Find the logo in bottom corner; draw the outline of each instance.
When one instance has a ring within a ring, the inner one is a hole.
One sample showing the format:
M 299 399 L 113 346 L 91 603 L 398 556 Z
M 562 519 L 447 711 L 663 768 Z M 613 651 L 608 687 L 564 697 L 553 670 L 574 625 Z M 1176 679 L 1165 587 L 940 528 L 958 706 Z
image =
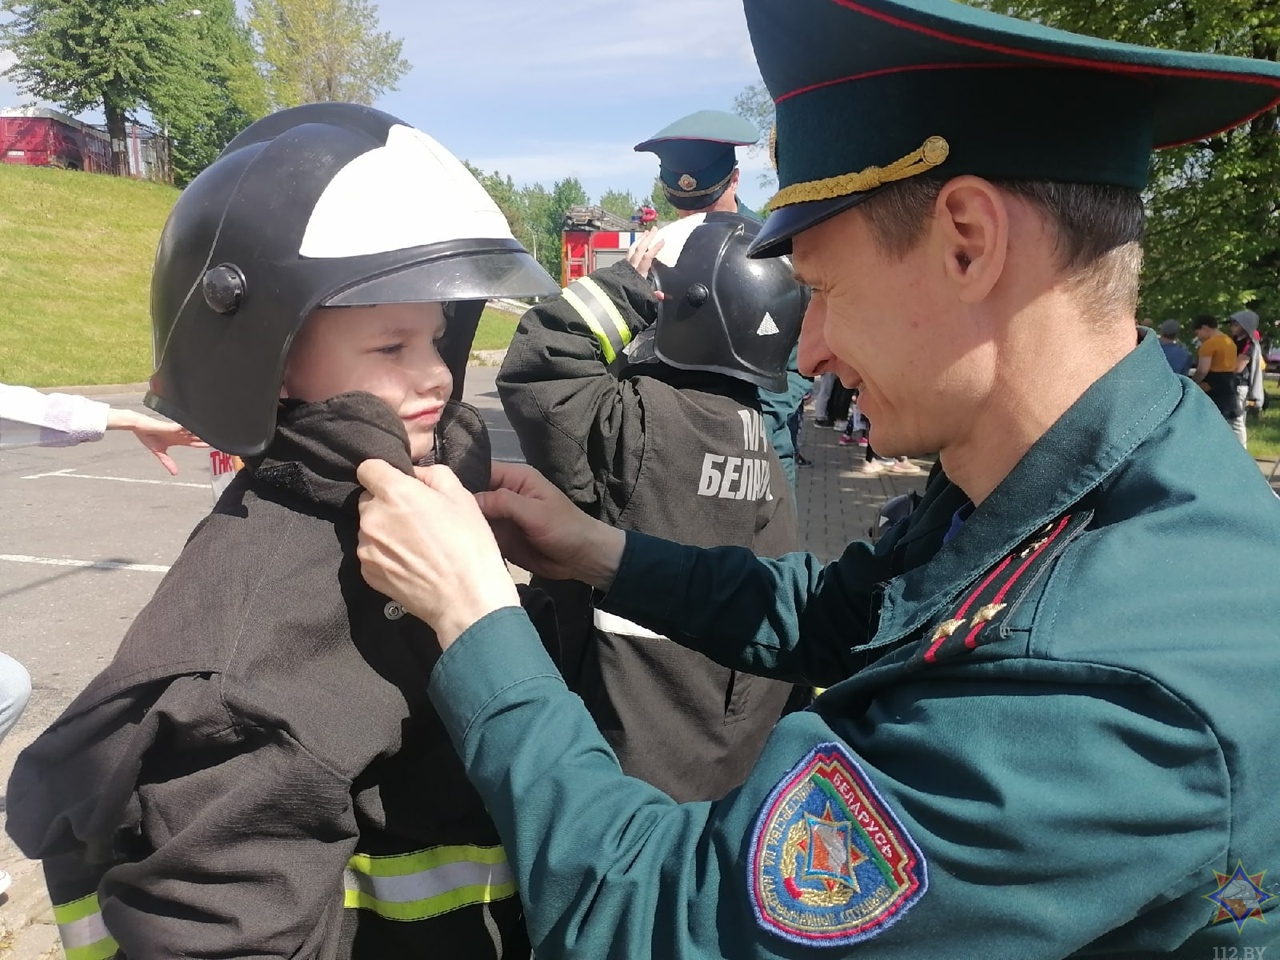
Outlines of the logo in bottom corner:
M 1247 873 L 1243 867 L 1242 861 L 1238 861 L 1235 871 L 1230 874 L 1222 874 L 1214 871 L 1219 888 L 1204 898 L 1216 903 L 1218 909 L 1212 923 L 1216 924 L 1231 921 L 1236 925 L 1238 933 L 1248 919 L 1257 919 L 1265 923 L 1261 905 L 1277 896 L 1265 891 L 1262 887 L 1266 871 L 1253 875 Z
M 754 911 L 759 925 L 793 942 L 832 945 L 852 944 L 875 936 L 903 916 L 927 890 L 926 864 L 917 847 L 843 745 L 828 742 L 816 748 L 774 788 L 764 805 L 753 834 L 749 866 Z

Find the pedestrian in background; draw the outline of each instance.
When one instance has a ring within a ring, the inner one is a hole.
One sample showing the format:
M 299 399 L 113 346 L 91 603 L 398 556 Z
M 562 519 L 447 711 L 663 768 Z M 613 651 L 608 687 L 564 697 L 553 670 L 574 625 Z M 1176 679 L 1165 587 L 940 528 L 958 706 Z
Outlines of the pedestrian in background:
M 1178 340 L 1181 330 L 1180 323 L 1172 318 L 1161 323 L 1158 329 L 1159 342 L 1166 359 L 1174 373 L 1185 376 L 1192 369 L 1191 354 Z

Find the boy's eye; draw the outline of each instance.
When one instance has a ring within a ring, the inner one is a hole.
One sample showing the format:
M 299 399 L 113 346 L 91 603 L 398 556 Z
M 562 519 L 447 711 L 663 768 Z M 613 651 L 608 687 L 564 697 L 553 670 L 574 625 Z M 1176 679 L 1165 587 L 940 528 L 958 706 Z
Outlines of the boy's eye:
M 377 348 L 376 352 L 388 356 L 397 356 L 404 350 L 405 345 L 402 341 L 396 343 L 387 345 Z

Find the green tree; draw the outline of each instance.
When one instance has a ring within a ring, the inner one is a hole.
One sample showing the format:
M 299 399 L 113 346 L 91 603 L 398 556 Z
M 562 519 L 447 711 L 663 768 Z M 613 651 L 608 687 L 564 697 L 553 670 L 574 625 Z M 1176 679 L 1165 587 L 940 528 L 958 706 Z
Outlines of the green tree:
M 666 195 L 660 178 L 655 177 L 654 183 L 650 196 L 650 202 L 654 207 L 657 213 L 659 223 L 669 223 L 679 218 L 679 212 L 670 202 Z
M 562 231 L 560 222 L 550 227 L 552 195 L 540 182 L 524 186 L 520 191 L 521 204 L 530 229 L 531 240 L 528 248 L 543 267 L 558 279 L 562 253 Z
M 1236 130 L 1190 145 L 1158 153 L 1154 159 L 1147 196 L 1148 220 L 1141 314 L 1158 320 L 1170 317 L 1184 320 L 1199 312 L 1228 313 L 1247 306 L 1257 311 L 1274 336 L 1280 311 L 1280 128 L 1275 108 Z M 1108 39 L 1171 48 L 1249 56 L 1274 61 L 1280 58 L 1280 10 L 1268 0 L 1181 0 L 1170 5 L 1146 0 L 1110 0 L 1102 5 L 1092 0 L 986 0 L 984 5 L 993 10 Z
M 640 204 L 639 200 L 628 191 L 611 190 L 605 192 L 600 198 L 599 205 L 607 211 L 625 219 L 630 219 Z
M 270 108 L 264 77 L 258 72 L 250 31 L 237 14 L 234 0 L 202 0 L 201 15 L 192 25 L 198 41 L 196 50 L 204 83 L 193 90 L 188 83 L 163 84 L 152 99 L 152 113 L 169 135 L 175 184 L 184 186 L 215 159 L 224 147 L 248 124 L 266 114 Z
M 754 125 L 763 134 L 760 143 L 747 148 L 747 155 L 753 157 L 768 156 L 769 142 L 775 123 L 775 111 L 773 102 L 763 82 L 758 82 L 745 87 L 734 99 L 734 112 Z M 763 188 L 771 189 L 776 186 L 776 178 L 771 172 L 763 171 L 758 175 L 758 185 Z
M 257 36 L 272 104 L 282 108 L 310 102 L 343 101 L 371 105 L 382 93 L 397 89 L 397 83 L 412 67 L 402 56 L 402 41 L 380 30 L 376 6 L 367 0 L 249 0 L 249 25 Z
M 9 47 L 17 61 L 4 73 L 24 92 L 54 103 L 73 113 L 101 107 L 111 141 L 113 173 L 127 176 L 126 119 L 128 112 L 153 103 L 162 87 L 172 99 L 199 98 L 205 80 L 196 50 L 193 22 L 200 19 L 183 5 L 153 0 L 0 0 L 0 10 L 13 17 L 0 27 L 0 47 Z
M 563 219 L 570 206 L 590 204 L 589 198 L 579 180 L 574 176 L 555 181 L 541 214 L 542 227 L 547 244 L 544 255 L 540 255 L 539 260 L 553 277 L 561 277 Z

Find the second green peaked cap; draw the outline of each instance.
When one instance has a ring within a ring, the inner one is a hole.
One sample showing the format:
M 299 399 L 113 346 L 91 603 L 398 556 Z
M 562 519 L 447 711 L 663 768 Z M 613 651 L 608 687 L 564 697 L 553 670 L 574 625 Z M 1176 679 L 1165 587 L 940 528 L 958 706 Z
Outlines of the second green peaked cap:
M 970 173 L 990 179 L 1026 179 L 1142 187 L 1147 180 L 1151 150 L 1207 138 L 1273 107 L 1280 98 L 1280 64 L 1244 58 L 1164 50 L 1101 40 L 979 10 L 951 0 L 743 0 L 760 72 L 776 106 L 776 130 L 771 146 L 780 186 L 765 226 L 753 246 L 753 256 L 789 253 L 792 236 L 861 202 L 888 183 L 924 173 L 943 179 Z
M 721 111 L 703 110 L 682 117 L 634 147 L 636 152 L 652 152 L 660 158 L 660 177 L 667 200 L 679 209 L 696 210 L 707 207 L 723 194 L 728 185 L 729 176 L 737 166 L 735 147 L 754 144 L 761 138 L 754 126 L 741 117 Z

